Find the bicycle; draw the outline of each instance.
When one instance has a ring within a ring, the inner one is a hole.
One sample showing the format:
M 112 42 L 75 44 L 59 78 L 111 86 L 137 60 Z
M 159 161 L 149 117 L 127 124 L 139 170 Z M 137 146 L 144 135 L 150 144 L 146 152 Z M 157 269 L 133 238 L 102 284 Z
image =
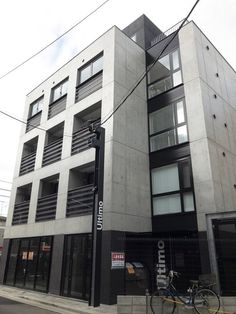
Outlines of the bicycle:
M 220 300 L 218 295 L 212 290 L 211 286 L 215 284 L 202 285 L 200 281 L 196 280 L 190 280 L 191 286 L 187 290 L 187 294 L 184 296 L 179 293 L 175 287 L 173 283 L 174 277 L 179 277 L 180 273 L 171 270 L 166 277 L 166 287 L 160 287 L 151 295 L 150 302 L 150 306 L 153 314 L 160 314 L 160 309 L 162 309 L 162 314 L 174 314 L 176 308 L 178 304 L 185 305 L 186 308 L 195 309 L 198 314 L 215 314 L 219 312 L 220 306 Z

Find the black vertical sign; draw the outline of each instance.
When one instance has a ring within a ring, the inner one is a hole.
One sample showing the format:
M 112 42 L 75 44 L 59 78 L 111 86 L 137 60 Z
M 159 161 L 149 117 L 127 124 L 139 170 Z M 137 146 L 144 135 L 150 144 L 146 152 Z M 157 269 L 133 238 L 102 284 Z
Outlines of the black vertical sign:
M 97 135 L 91 139 L 90 146 L 95 147 L 96 151 L 95 156 L 95 167 L 94 190 L 93 212 L 92 231 L 92 263 L 91 286 L 91 290 L 89 304 L 95 307 L 100 306 L 100 293 L 101 271 L 102 238 L 103 222 L 103 192 L 104 170 L 104 156 L 105 134 L 105 129 L 101 127 L 94 129 L 90 126 L 90 131 Z

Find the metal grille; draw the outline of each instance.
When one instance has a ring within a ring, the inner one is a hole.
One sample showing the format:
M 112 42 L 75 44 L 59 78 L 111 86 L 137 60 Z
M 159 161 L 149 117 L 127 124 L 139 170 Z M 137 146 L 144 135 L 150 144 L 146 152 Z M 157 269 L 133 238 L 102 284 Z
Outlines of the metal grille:
M 53 194 L 42 197 L 38 199 L 37 209 L 36 214 L 36 222 L 39 221 L 50 220 L 55 219 L 57 202 L 57 193 L 55 194 Z
M 84 186 L 68 191 L 67 206 L 66 216 L 69 217 L 77 216 L 81 215 L 90 214 L 92 213 L 93 203 L 93 186 L 92 184 Z
M 26 224 L 28 219 L 29 206 L 30 202 L 29 200 L 24 202 L 23 202 L 16 204 L 15 204 L 13 216 L 12 225 L 22 224 Z
M 88 127 L 84 127 L 82 128 L 76 132 L 73 133 L 72 142 L 71 154 L 73 155 L 88 149 L 90 148 L 88 144 L 88 140 L 93 137 L 94 137 L 94 134 L 90 132 Z M 93 122 L 94 127 L 98 126 L 100 124 L 101 120 L 102 119 L 99 119 Z
M 76 87 L 75 103 L 81 100 L 99 89 L 102 87 L 102 76 L 103 78 L 102 72 L 99 72 L 96 76 L 85 82 Z
M 49 144 L 44 147 L 43 161 L 42 165 L 45 166 L 49 164 L 53 163 L 61 159 L 62 146 L 63 142 L 63 138 L 61 138 Z
M 66 94 L 54 102 L 49 105 L 48 118 L 49 119 L 63 111 L 66 108 L 67 94 Z
M 36 156 L 36 152 L 33 153 L 26 156 L 22 157 L 20 169 L 20 175 L 23 175 L 34 170 Z
M 33 129 L 39 125 L 40 125 L 41 117 L 41 112 L 39 112 L 39 113 L 35 115 L 27 120 L 26 131 L 27 132 L 28 132 Z

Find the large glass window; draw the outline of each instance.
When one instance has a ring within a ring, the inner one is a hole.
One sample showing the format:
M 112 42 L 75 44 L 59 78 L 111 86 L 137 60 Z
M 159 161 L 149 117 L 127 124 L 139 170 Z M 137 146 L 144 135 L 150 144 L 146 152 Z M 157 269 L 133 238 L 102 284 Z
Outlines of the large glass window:
M 51 103 L 56 101 L 67 94 L 68 83 L 68 79 L 66 79 L 66 80 L 57 85 L 56 87 L 52 89 Z
M 175 50 L 175 51 L 163 57 L 152 67 L 148 73 L 148 97 L 151 98 L 168 90 L 182 83 L 182 77 L 180 59 L 179 50 Z
M 149 114 L 149 122 L 150 144 L 150 150 L 151 152 L 175 145 L 183 143 L 188 141 L 188 138 L 186 122 L 184 100 L 182 99 L 174 103 L 169 105 Z
M 30 118 L 34 116 L 41 111 L 42 111 L 43 103 L 43 97 L 41 97 L 38 99 L 30 105 L 29 115 L 29 119 Z
M 11 241 L 9 253 L 9 261 L 7 269 L 6 278 L 6 284 L 13 285 L 19 287 L 24 287 L 44 292 L 47 292 L 48 288 L 49 275 L 50 267 L 52 241 L 52 237 L 34 237 L 36 238 L 13 239 Z
M 100 57 L 93 61 L 83 68 L 79 70 L 79 84 L 83 83 L 84 82 L 99 72 L 103 69 L 103 56 L 100 56 Z
M 189 159 L 185 159 L 174 163 L 160 167 L 152 169 L 151 175 L 152 179 L 152 183 L 153 215 L 169 214 L 194 211 L 195 207 L 194 205 L 193 188 L 191 173 L 191 165 Z

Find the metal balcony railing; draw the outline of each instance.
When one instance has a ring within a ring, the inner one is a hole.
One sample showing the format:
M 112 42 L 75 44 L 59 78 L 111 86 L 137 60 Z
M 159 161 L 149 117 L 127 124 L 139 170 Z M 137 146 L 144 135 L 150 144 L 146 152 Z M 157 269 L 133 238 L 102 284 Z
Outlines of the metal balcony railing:
M 71 154 L 73 155 L 88 149 L 90 148 L 88 142 L 89 139 L 95 136 L 94 135 L 94 134 L 90 132 L 88 127 L 82 127 L 81 129 L 73 133 L 72 139 L 72 143 Z M 100 125 L 101 120 L 99 117 L 99 119 L 91 123 L 95 126 L 93 127 Z
M 32 117 L 31 117 L 27 120 L 26 131 L 27 132 L 28 132 L 33 129 L 39 125 L 40 125 L 41 119 L 41 111 L 39 112 Z
M 28 201 L 20 202 L 22 203 L 15 204 L 14 209 L 13 217 L 12 221 L 12 225 L 22 224 L 26 224 L 28 219 L 29 206 L 30 202 L 29 199 Z
M 103 79 L 102 71 L 100 71 L 90 79 L 84 82 L 78 86 L 76 88 L 75 102 L 77 102 L 81 100 L 99 89 L 102 87 L 102 77 Z
M 93 193 L 92 188 L 93 190 L 93 186 L 92 184 L 90 185 L 82 186 L 69 191 L 68 190 L 67 205 L 66 216 L 69 217 L 84 215 L 87 215 L 92 213 L 93 205 Z
M 26 156 L 22 157 L 20 168 L 20 173 L 18 174 L 23 175 L 34 170 L 35 163 L 36 157 L 36 152 L 35 152 L 33 153 L 32 153 Z
M 66 108 L 67 94 L 66 94 L 64 95 L 60 98 L 55 101 L 49 105 L 48 118 L 49 119 L 63 111 Z
M 63 138 L 61 138 L 45 146 L 44 149 L 43 159 L 42 166 L 46 166 L 47 165 L 55 162 L 61 159 L 62 147 L 63 142 Z
M 49 195 L 39 198 L 38 201 L 36 215 L 36 222 L 42 221 L 55 219 L 56 214 L 57 198 L 57 193 Z

